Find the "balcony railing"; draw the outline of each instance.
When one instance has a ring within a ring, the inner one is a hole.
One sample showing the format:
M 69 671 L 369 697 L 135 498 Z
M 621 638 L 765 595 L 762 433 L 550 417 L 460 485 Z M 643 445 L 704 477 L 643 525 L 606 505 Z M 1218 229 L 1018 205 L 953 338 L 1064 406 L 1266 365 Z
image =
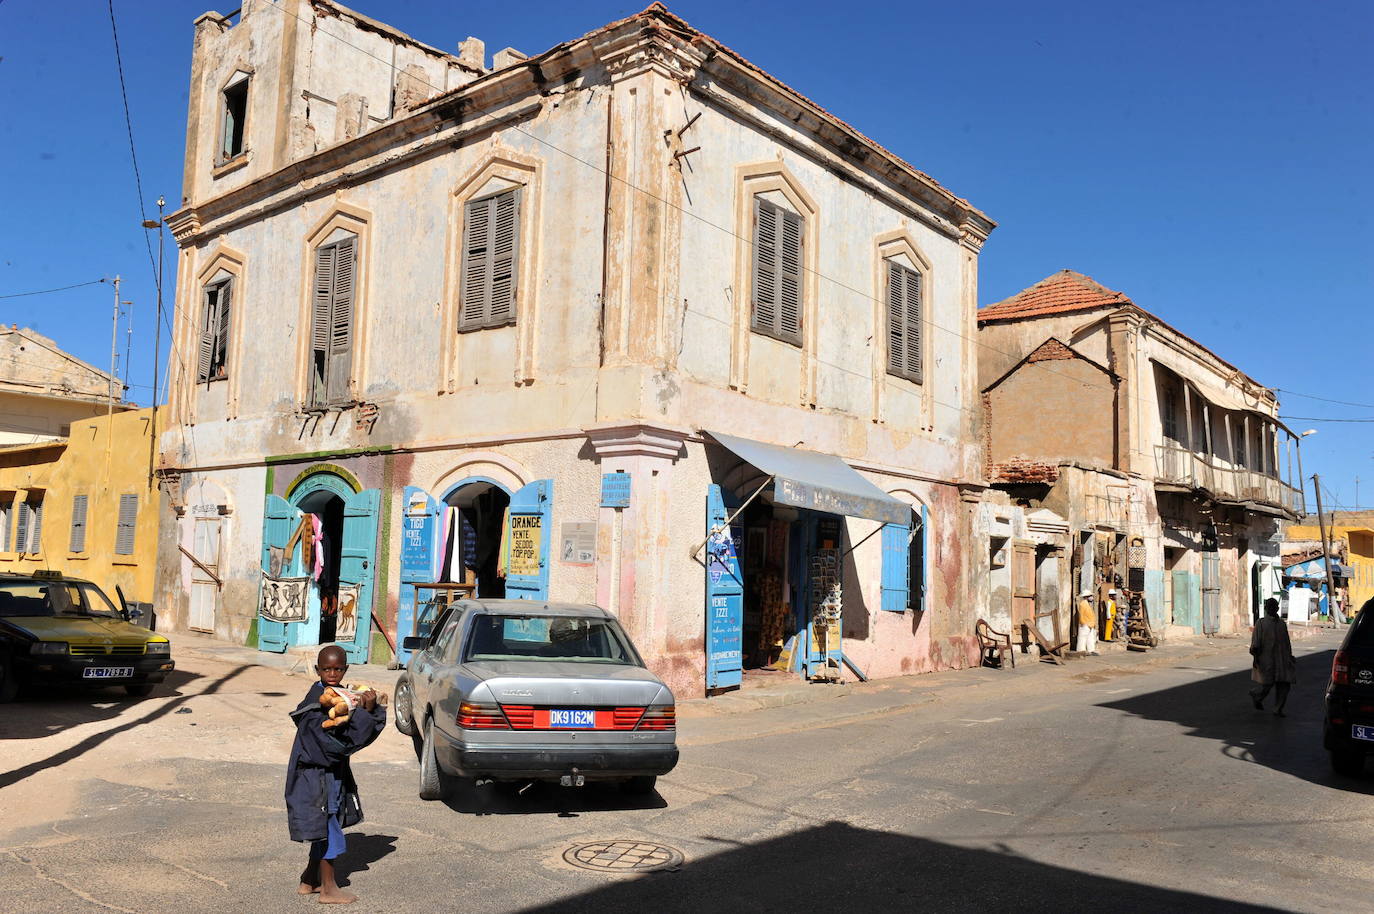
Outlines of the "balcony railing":
M 1215 458 L 1195 452 L 1176 444 L 1156 445 L 1156 482 L 1204 490 L 1219 498 L 1255 502 L 1280 507 L 1298 514 L 1304 513 L 1303 493 L 1275 477 L 1255 470 L 1226 466 Z

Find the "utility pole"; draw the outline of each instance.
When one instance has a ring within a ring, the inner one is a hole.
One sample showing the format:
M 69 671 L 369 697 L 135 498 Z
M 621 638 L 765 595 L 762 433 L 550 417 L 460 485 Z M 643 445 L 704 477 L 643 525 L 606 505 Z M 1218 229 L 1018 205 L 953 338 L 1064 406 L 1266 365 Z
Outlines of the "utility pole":
M 1327 529 L 1323 509 L 1319 476 L 1314 473 L 1312 477 L 1318 510 L 1319 529 L 1321 534 L 1325 572 L 1328 590 L 1328 608 L 1331 618 L 1335 623 L 1335 596 L 1334 577 L 1331 566 L 1331 548 L 1327 533 Z
M 156 223 L 159 233 L 156 291 L 155 322 L 155 342 L 153 362 L 153 393 L 152 397 L 149 453 L 148 458 L 149 490 L 154 486 L 157 433 L 157 420 L 159 388 L 160 350 L 160 332 L 162 324 L 163 290 L 163 262 L 165 221 L 164 216 L 165 198 L 160 195 L 157 201 L 158 211 L 158 219 Z M 154 227 L 148 219 L 143 222 L 145 230 Z
M 107 417 L 107 421 L 112 416 L 116 382 L 117 338 L 118 320 L 121 304 L 120 291 L 121 277 L 117 275 L 113 280 L 114 298 L 112 325 L 111 361 Z

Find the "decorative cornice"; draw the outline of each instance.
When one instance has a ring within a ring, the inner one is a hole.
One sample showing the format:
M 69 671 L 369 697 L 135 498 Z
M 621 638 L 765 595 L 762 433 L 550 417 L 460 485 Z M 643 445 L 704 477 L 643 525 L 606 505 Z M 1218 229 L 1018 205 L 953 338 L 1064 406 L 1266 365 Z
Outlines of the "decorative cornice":
M 584 431 L 598 459 L 634 456 L 658 457 L 675 461 L 684 454 L 684 441 L 691 436 L 691 432 L 685 429 L 634 423 L 609 423 L 589 427 Z

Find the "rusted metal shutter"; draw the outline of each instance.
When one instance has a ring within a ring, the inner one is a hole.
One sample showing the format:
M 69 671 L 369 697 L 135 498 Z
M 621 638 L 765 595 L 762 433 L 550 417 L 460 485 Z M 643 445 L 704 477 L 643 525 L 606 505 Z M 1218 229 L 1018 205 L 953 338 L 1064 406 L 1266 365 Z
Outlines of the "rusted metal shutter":
M 88 500 L 88 495 L 76 495 L 73 499 L 72 515 L 69 547 L 69 551 L 75 553 L 84 552 L 85 546 Z
M 120 496 L 119 509 L 117 524 L 115 553 L 122 555 L 130 555 L 134 553 L 135 541 L 136 523 L 138 511 L 138 494 L 125 494 Z

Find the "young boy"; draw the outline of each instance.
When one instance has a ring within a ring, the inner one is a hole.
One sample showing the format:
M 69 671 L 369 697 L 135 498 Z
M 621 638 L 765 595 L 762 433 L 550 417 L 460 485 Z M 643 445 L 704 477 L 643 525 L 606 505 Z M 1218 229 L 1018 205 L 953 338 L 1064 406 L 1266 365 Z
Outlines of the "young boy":
M 309 862 L 301 875 L 299 894 L 318 894 L 320 903 L 345 904 L 356 901 L 358 896 L 341 891 L 336 881 L 334 861 L 347 848 L 342 829 L 363 821 L 356 783 L 350 769 L 349 756 L 374 741 L 385 726 L 385 707 L 378 707 L 376 694 L 371 690 L 361 693 L 359 706 L 352 711 L 346 724 L 328 729 L 321 727 L 328 714 L 319 699 L 324 690 L 341 684 L 348 668 L 345 650 L 336 645 L 327 645 L 318 653 L 316 671 L 321 680 L 313 685 L 292 715 L 298 729 L 288 765 L 285 794 L 291 840 L 311 843 Z

